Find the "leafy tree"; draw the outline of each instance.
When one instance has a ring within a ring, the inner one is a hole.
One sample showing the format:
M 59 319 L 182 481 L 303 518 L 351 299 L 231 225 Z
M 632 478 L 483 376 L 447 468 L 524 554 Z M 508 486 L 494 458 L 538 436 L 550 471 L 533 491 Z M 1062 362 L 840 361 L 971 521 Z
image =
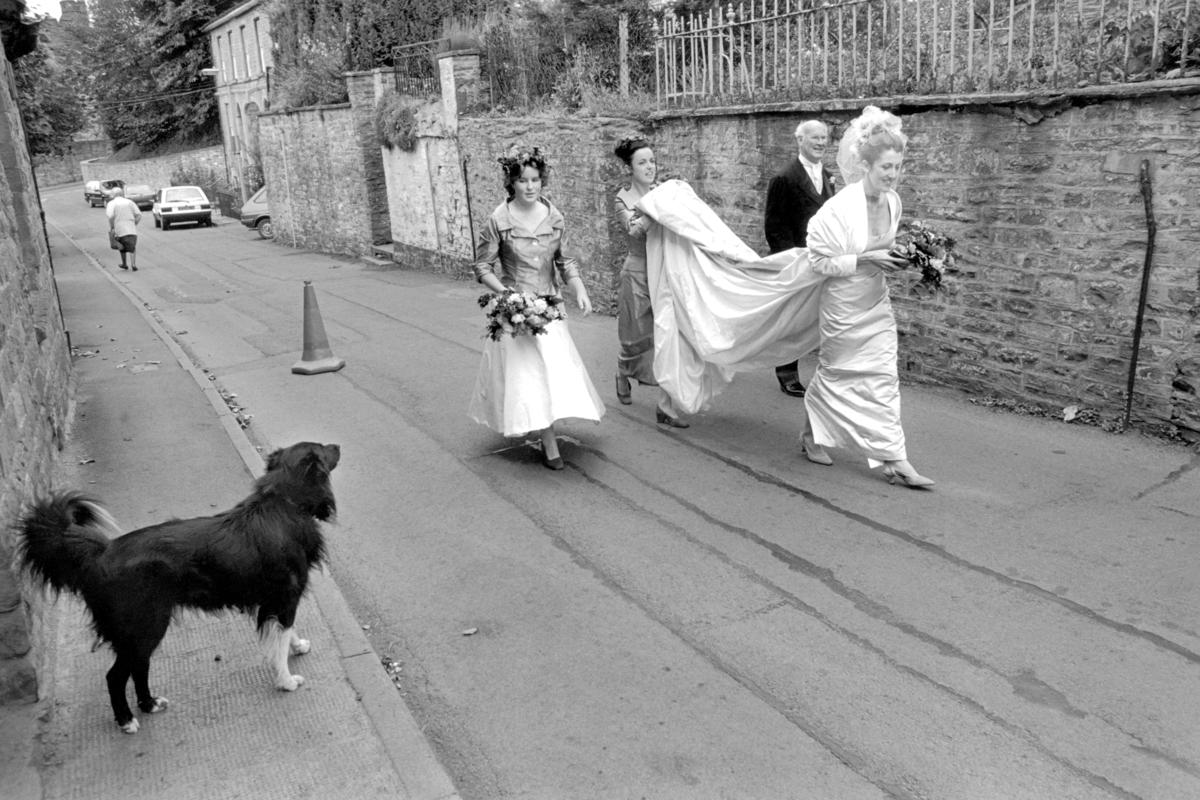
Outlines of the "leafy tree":
M 238 4 L 236 0 L 97 0 L 92 7 L 94 20 L 88 51 L 94 74 L 95 95 L 103 126 L 117 149 L 133 143 L 144 149 L 172 142 L 187 143 L 209 141 L 219 137 L 219 118 L 212 81 L 199 72 L 212 61 L 207 37 L 201 28 Z
M 14 77 L 20 106 L 32 155 L 56 155 L 65 152 L 75 134 L 85 126 L 87 120 L 85 103 L 78 90 L 86 81 L 81 62 L 75 55 L 80 47 L 80 41 L 74 29 L 47 20 L 39 25 L 37 48 L 13 64 Z

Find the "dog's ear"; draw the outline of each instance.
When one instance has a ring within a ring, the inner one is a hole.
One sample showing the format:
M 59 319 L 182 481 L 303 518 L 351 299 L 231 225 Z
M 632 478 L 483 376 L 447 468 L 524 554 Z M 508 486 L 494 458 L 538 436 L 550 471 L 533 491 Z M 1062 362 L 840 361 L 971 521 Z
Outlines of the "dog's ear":
M 340 446 L 337 444 L 327 444 L 322 447 L 323 460 L 327 470 L 331 472 L 338 464 L 340 460 Z
M 284 452 L 282 449 L 278 449 L 267 455 L 266 468 L 267 473 L 281 467 L 281 460 Z

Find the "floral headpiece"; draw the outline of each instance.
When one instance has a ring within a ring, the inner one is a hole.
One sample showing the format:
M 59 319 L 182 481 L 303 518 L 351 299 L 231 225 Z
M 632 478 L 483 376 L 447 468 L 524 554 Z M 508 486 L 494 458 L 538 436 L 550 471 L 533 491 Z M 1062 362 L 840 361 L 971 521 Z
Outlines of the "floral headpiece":
M 529 148 L 517 147 L 510 155 L 498 158 L 497 160 L 506 175 L 520 172 L 527 164 L 542 170 L 545 166 L 545 159 L 538 147 Z

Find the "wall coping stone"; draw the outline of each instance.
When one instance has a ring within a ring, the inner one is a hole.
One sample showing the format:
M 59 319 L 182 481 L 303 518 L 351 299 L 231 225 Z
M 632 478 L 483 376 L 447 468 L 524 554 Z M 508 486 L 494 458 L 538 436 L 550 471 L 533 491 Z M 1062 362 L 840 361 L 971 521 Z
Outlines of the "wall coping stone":
M 1097 85 L 1066 89 L 1012 92 L 930 95 L 892 95 L 867 98 L 805 100 L 753 103 L 705 107 L 685 107 L 649 112 L 649 119 L 654 120 L 763 113 L 787 113 L 829 111 L 850 111 L 870 105 L 891 109 L 906 108 L 927 110 L 983 106 L 1065 106 L 1088 100 L 1130 99 L 1151 96 L 1200 94 L 1200 78 L 1183 78 L 1125 84 Z
M 349 101 L 344 103 L 327 104 L 290 108 L 275 109 L 260 112 L 258 117 L 277 116 L 284 116 L 308 112 L 317 111 L 348 109 L 353 106 Z

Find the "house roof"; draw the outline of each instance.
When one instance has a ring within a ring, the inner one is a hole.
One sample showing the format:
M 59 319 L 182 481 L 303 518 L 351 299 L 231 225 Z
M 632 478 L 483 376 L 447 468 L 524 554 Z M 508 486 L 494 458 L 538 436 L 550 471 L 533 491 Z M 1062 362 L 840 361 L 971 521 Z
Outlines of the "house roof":
M 202 28 L 202 32 L 207 33 L 244 14 L 256 7 L 260 5 L 260 0 L 249 0 L 226 13 L 215 20 L 207 24 Z

